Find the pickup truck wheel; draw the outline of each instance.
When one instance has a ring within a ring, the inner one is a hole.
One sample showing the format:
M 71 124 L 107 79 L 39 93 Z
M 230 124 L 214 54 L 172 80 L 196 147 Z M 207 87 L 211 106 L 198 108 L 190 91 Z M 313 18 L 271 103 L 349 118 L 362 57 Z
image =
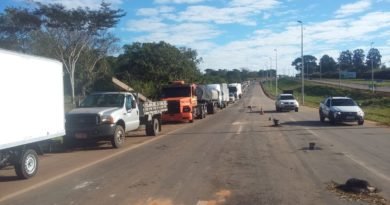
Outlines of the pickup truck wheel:
M 332 125 L 335 125 L 336 123 L 336 121 L 333 116 L 333 113 L 329 113 L 329 120 Z
M 299 108 L 295 108 L 295 112 L 298 112 L 299 110 Z
M 364 119 L 360 119 L 359 121 L 358 119 L 358 125 L 363 125 L 364 123 Z
M 321 122 L 325 122 L 325 118 L 323 114 L 320 113 L 320 120 Z
M 149 136 L 157 136 L 159 132 L 160 128 L 160 124 L 158 119 L 157 118 L 153 118 L 151 123 L 149 123 L 146 127 L 146 135 Z
M 123 127 L 119 125 L 117 125 L 115 129 L 114 135 L 112 137 L 111 142 L 113 147 L 115 148 L 119 148 L 123 145 L 125 138 L 125 133 Z
M 22 155 L 20 161 L 16 164 L 14 165 L 15 171 L 18 177 L 22 179 L 27 179 L 33 176 L 37 173 L 38 169 L 38 156 L 35 150 L 31 149 L 27 149 Z

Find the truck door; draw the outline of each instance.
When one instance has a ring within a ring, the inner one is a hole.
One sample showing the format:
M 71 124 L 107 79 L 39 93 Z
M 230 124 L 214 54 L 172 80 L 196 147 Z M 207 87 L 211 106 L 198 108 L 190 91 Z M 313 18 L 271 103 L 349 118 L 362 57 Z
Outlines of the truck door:
M 126 126 L 126 131 L 130 131 L 134 130 L 138 128 L 140 123 L 139 116 L 139 111 L 135 100 L 133 96 L 131 95 L 126 95 L 125 103 L 125 107 L 126 111 L 124 115 L 124 118 Z

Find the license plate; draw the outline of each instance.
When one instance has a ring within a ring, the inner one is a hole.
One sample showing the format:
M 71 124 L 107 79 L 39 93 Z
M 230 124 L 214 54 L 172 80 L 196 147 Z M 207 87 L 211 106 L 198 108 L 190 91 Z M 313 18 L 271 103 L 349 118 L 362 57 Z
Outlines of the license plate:
M 353 116 L 346 116 L 346 119 L 349 120 L 354 120 L 356 118 Z
M 76 133 L 75 136 L 76 139 L 86 139 L 87 138 L 87 134 L 85 133 Z

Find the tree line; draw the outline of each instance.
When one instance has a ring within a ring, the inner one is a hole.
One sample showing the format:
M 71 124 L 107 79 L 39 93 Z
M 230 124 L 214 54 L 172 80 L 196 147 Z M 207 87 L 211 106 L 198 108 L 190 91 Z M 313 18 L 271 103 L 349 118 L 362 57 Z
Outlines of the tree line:
M 379 50 L 376 48 L 371 48 L 366 56 L 363 49 L 356 49 L 352 52 L 349 50 L 342 51 L 337 59 L 337 61 L 330 56 L 326 54 L 321 57 L 317 64 L 317 57 L 310 55 L 303 55 L 304 63 L 304 70 L 305 75 L 314 75 L 320 73 L 327 75 L 337 73 L 340 71 L 344 71 L 355 72 L 361 74 L 371 71 L 372 68 L 376 70 L 382 70 L 387 69 L 386 66 L 381 64 L 381 59 L 382 57 Z M 302 71 L 302 58 L 298 57 L 290 64 L 298 71 Z
M 160 87 L 173 80 L 184 80 L 188 82 L 205 83 L 241 82 L 249 77 L 258 77 L 258 72 L 250 72 L 245 69 L 229 71 L 222 69 L 217 70 L 207 69 L 203 74 L 198 67 L 202 60 L 194 49 L 183 47 L 176 47 L 165 42 L 142 43 L 138 42 L 122 46 L 122 53 L 118 44 L 119 39 L 112 33 L 112 29 L 126 13 L 121 9 L 111 9 L 110 4 L 102 2 L 98 9 L 83 8 L 69 9 L 60 4 L 47 4 L 35 3 L 35 7 L 25 8 L 7 7 L 0 15 L 0 48 L 57 59 L 63 63 L 64 73 L 65 93 L 71 96 L 73 104 L 76 95 L 85 95 L 93 91 L 114 90 L 111 77 L 115 76 L 144 94 L 150 97 L 158 98 Z M 113 55 L 120 53 L 117 57 Z

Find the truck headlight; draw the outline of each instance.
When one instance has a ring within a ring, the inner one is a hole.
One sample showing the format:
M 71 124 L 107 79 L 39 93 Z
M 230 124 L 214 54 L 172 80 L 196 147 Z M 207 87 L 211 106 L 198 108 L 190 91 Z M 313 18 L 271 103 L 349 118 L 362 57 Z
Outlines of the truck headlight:
M 357 115 L 363 117 L 364 116 L 364 112 L 361 110 L 360 109 L 357 113 Z
M 112 124 L 114 124 L 114 120 L 112 116 L 101 116 L 101 123 Z
M 190 112 L 191 111 L 190 107 L 186 106 L 183 108 L 183 112 Z
M 341 112 L 335 112 L 334 115 L 335 118 L 340 115 L 341 115 Z

